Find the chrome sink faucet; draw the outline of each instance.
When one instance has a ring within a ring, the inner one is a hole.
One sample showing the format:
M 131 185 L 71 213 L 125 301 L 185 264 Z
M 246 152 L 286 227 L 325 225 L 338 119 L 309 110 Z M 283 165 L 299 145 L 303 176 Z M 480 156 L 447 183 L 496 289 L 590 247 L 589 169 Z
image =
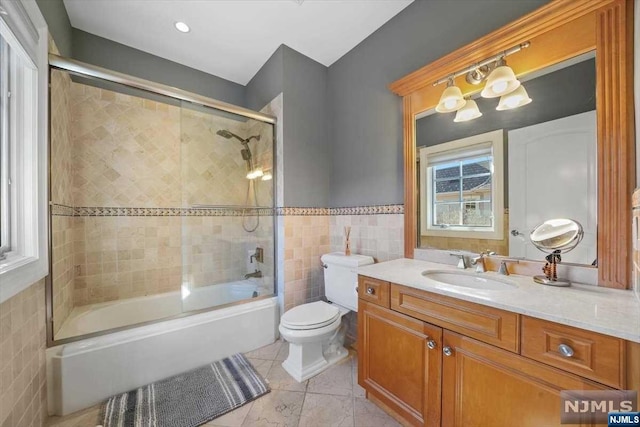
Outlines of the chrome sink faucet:
M 450 256 L 454 256 L 459 257 L 459 262 L 458 260 L 457 268 L 461 269 L 465 269 L 468 268 L 468 267 L 465 254 L 455 253 L 450 253 Z
M 507 266 L 507 263 L 519 263 L 519 259 L 516 259 L 506 258 L 501 260 L 500 266 L 498 272 L 498 274 L 503 275 L 510 275 L 510 273 Z
M 476 266 L 476 273 L 482 273 L 486 272 L 486 269 L 485 258 L 492 255 L 495 255 L 495 252 L 488 250 L 487 251 L 481 252 L 480 252 L 479 256 L 472 259 L 471 264 Z

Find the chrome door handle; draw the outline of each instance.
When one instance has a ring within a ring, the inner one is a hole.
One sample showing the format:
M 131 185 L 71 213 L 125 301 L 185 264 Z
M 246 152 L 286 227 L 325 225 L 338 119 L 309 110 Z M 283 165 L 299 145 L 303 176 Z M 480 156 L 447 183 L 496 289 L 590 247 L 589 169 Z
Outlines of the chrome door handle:
M 443 348 L 443 352 L 445 356 L 451 356 L 453 354 L 452 349 L 448 346 L 446 346 Z
M 427 347 L 431 350 L 435 349 L 437 347 L 437 343 L 432 339 L 428 339 L 427 343 Z
M 371 295 L 375 295 L 375 289 L 372 287 L 367 287 L 366 292 L 367 294 Z
M 558 350 L 561 355 L 567 358 L 569 358 L 573 356 L 574 355 L 574 351 L 569 345 L 563 344 L 558 345 Z

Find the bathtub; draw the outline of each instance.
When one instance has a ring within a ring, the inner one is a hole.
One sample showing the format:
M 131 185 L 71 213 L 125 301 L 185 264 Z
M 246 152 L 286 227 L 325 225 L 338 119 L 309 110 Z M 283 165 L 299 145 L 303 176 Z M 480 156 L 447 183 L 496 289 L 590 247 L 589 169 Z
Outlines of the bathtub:
M 171 292 L 75 307 L 63 324 L 55 336 L 56 340 L 74 337 L 175 316 L 188 311 L 195 311 L 217 306 L 250 299 L 259 295 L 261 282 L 256 279 L 249 279 L 234 282 L 207 286 L 189 289 L 185 287 L 180 291 Z
M 141 326 L 50 348 L 46 352 L 49 413 L 53 415 L 65 415 L 94 405 L 109 397 L 207 364 L 236 353 L 250 351 L 271 343 L 276 340 L 279 317 L 276 297 L 262 297 L 243 303 L 206 312 Z M 97 327 L 101 321 L 116 325 L 119 321 L 117 316 L 125 306 L 128 310 L 138 307 L 147 307 L 145 313 L 169 313 L 169 309 L 175 309 L 175 298 L 159 295 L 145 298 L 150 304 L 130 300 L 100 306 L 79 314 L 74 322 L 77 328 Z M 250 283 L 235 283 L 235 288 L 230 288 L 236 293 L 257 291 L 250 288 Z M 196 301 L 199 292 L 212 297 L 211 289 L 195 289 L 186 299 L 194 297 L 191 301 Z M 158 312 L 146 306 L 157 303 Z

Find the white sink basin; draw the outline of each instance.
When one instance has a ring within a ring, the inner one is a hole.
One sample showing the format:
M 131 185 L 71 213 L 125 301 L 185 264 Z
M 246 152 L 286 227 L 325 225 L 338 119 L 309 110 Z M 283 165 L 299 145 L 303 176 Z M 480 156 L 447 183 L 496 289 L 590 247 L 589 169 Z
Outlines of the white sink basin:
M 427 270 L 422 273 L 424 277 L 442 283 L 453 286 L 484 290 L 500 291 L 501 290 L 512 290 L 517 288 L 517 284 L 507 279 L 504 279 L 493 276 L 488 276 L 483 273 L 475 273 L 458 271 L 444 270 Z

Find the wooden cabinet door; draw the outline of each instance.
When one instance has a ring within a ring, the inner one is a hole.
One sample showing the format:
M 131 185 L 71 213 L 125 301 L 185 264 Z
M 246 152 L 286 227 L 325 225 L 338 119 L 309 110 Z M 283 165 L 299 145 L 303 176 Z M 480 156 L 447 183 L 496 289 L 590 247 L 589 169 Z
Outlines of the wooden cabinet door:
M 443 342 L 444 349 L 450 349 L 451 355 L 443 357 L 442 402 L 442 426 L 471 427 L 512 427 L 516 425 L 520 427 L 547 427 L 560 426 L 560 413 L 561 407 L 560 390 L 611 390 L 608 387 L 512 353 L 480 342 L 449 331 L 444 331 Z
M 367 302 L 360 298 L 358 316 L 358 351 L 359 363 L 358 382 L 367 392 L 369 397 L 375 398 L 413 425 L 440 426 L 441 362 L 442 329 Z

